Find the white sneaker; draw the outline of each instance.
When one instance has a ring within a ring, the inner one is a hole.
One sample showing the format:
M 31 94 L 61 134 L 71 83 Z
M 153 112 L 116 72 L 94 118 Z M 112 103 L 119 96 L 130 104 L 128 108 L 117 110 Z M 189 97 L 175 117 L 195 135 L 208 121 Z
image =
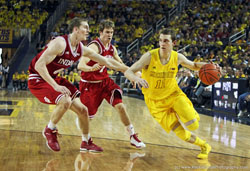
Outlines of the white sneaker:
M 131 145 L 136 147 L 137 148 L 145 148 L 146 146 L 143 142 L 139 140 L 137 134 L 134 134 L 130 136 L 130 141 Z

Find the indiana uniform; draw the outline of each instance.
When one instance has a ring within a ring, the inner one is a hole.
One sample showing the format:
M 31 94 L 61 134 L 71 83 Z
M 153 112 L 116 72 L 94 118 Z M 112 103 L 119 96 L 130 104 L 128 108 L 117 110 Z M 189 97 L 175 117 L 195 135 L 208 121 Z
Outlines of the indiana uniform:
M 119 103 L 122 103 L 122 99 L 121 97 L 122 91 L 118 85 L 110 78 L 107 72 L 107 68 L 104 66 L 99 70 L 91 72 L 82 72 L 81 75 L 80 88 L 81 94 L 80 98 L 82 103 L 86 106 L 88 107 L 89 115 L 91 117 L 93 117 L 97 111 L 103 100 L 104 99 L 106 99 L 108 103 L 114 106 Z M 114 49 L 112 44 L 109 44 L 108 48 L 105 48 L 103 44 L 99 38 L 98 38 L 94 40 L 88 45 L 95 43 L 99 48 L 100 54 L 105 57 L 108 58 L 113 58 L 114 53 Z M 88 66 L 92 66 L 97 63 L 97 62 L 90 60 L 87 64 Z M 115 91 L 119 92 L 120 93 L 115 93 Z
M 79 96 L 80 92 L 77 88 L 64 78 L 60 77 L 58 77 L 58 73 L 53 73 L 56 71 L 63 68 L 65 69 L 70 67 L 73 63 L 79 60 L 83 53 L 83 46 L 81 42 L 78 45 L 75 51 L 73 51 L 70 43 L 68 35 L 62 35 L 64 36 L 60 36 L 65 40 L 66 44 L 66 47 L 62 55 L 58 55 L 53 61 L 46 66 L 50 76 L 56 81 L 59 85 L 67 87 L 70 90 L 71 94 L 71 98 L 73 99 L 78 96 Z M 35 69 L 35 65 L 38 60 L 47 48 L 47 46 L 46 46 L 43 51 L 42 51 L 32 60 L 30 65 L 29 68 L 29 73 L 30 71 L 28 82 L 28 86 L 32 94 L 38 98 L 42 103 L 51 104 L 57 104 L 59 101 L 63 96 L 63 94 L 54 90 L 55 89 L 44 80 L 42 78 L 39 74 Z

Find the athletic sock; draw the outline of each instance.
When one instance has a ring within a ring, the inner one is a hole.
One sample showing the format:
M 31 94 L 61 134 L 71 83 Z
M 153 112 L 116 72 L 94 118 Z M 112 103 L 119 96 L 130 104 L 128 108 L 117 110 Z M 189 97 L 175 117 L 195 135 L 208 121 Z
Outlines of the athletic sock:
M 127 131 L 129 132 L 130 136 L 135 134 L 134 128 L 132 124 L 131 124 L 127 126 L 126 127 Z
M 49 128 L 52 130 L 56 129 L 56 124 L 55 124 L 50 120 L 48 125 L 48 129 Z

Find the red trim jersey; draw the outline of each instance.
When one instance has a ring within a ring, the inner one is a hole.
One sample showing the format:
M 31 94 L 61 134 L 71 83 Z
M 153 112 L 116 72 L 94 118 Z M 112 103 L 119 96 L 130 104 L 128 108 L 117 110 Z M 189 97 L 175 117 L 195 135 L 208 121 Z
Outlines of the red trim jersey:
M 104 65 L 101 69 L 93 72 L 82 72 L 81 74 L 81 78 L 84 80 L 91 81 L 102 80 L 109 77 L 108 72 L 107 74 L 107 69 Z M 93 43 L 97 44 L 98 48 L 99 48 L 100 52 L 101 55 L 107 58 L 113 58 L 114 53 L 114 49 L 112 44 L 108 44 L 110 45 L 106 48 L 105 47 L 101 41 L 100 38 L 98 38 L 90 42 L 88 46 Z M 92 66 L 98 62 L 91 60 L 87 63 L 88 66 Z
M 66 44 L 66 47 L 62 55 L 58 55 L 52 62 L 47 65 L 47 69 L 51 77 L 54 78 L 58 75 L 58 73 L 56 74 L 54 73 L 55 71 L 60 69 L 63 68 L 65 69 L 69 67 L 75 62 L 79 60 L 83 53 L 83 44 L 80 42 L 77 46 L 76 50 L 74 52 L 71 46 L 70 41 L 68 35 L 62 35 L 64 36 L 59 36 L 61 37 L 65 40 Z M 39 75 L 39 74 L 35 69 L 35 65 L 37 61 L 41 56 L 47 48 L 47 45 L 31 62 L 29 69 L 30 74 L 35 74 Z

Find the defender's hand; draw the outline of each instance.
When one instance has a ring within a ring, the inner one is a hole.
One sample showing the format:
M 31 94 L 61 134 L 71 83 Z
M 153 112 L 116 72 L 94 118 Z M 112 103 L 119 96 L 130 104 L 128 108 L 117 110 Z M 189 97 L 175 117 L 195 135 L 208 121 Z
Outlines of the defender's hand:
M 55 87 L 54 86 L 55 91 L 60 92 L 65 95 L 69 95 L 70 97 L 71 93 L 67 87 L 58 85 Z
M 91 69 L 91 71 L 95 71 L 99 70 L 104 66 L 102 66 L 97 63 L 93 65 Z
M 141 78 L 137 78 L 139 79 L 135 80 L 135 83 L 139 86 L 140 90 L 142 87 L 147 88 L 149 88 L 149 86 L 146 80 L 145 80 Z

